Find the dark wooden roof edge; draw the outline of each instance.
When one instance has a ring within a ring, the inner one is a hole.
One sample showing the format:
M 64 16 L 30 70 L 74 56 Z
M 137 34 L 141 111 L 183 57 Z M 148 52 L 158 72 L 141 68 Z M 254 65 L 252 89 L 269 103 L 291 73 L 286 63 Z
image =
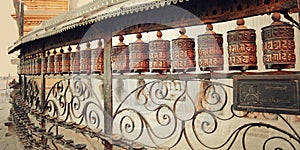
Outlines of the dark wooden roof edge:
M 99 21 L 115 17 L 122 15 L 132 13 L 136 13 L 145 10 L 157 8 L 162 7 L 168 5 L 175 4 L 179 2 L 190 1 L 188 0 L 145 0 L 141 1 L 135 0 L 113 0 L 115 1 L 107 0 L 96 0 L 83 6 L 65 13 L 57 16 L 44 22 L 34 30 L 30 32 L 26 35 L 22 37 L 18 40 L 13 45 L 8 48 L 8 52 L 9 54 L 20 49 L 23 45 L 32 41 L 44 38 L 64 32 L 81 26 L 85 26 Z M 127 7 L 124 9 L 125 5 Z
M 219 0 L 213 0 L 208 4 L 204 4 L 202 0 L 146 0 L 142 1 L 132 0 L 126 1 L 120 0 L 115 4 L 110 4 L 104 5 L 102 2 L 106 0 L 99 0 L 77 9 L 73 10 L 65 14 L 56 17 L 45 22 L 35 30 L 20 38 L 14 45 L 10 47 L 8 53 L 12 53 L 20 49 L 26 45 L 44 39 L 58 35 L 62 35 L 59 33 L 72 33 L 70 31 L 97 23 L 106 22 L 112 18 L 117 18 L 115 20 L 123 20 L 118 18 L 129 17 L 133 15 L 140 17 L 140 16 L 148 18 L 147 13 L 154 15 L 156 11 L 167 12 L 162 10 L 163 9 L 169 10 L 165 16 L 166 21 L 162 21 L 163 25 L 152 23 L 145 23 L 146 25 L 135 24 L 137 26 L 126 26 L 119 31 L 114 33 L 114 35 L 129 34 L 140 32 L 151 31 L 159 29 L 165 29 L 184 26 L 189 26 L 209 23 L 213 23 L 231 20 L 243 17 L 247 17 L 269 13 L 277 11 L 286 11 L 291 9 L 298 8 L 298 4 L 297 0 L 274 1 L 274 3 L 266 3 L 267 1 L 260 0 L 243 2 L 241 5 L 232 0 L 224 0 L 224 2 L 220 2 Z M 169 6 L 178 7 L 183 10 L 187 10 L 190 14 L 175 18 L 177 17 L 171 14 L 177 12 L 170 12 Z M 52 45 L 64 45 L 64 43 L 53 43 Z M 78 39 L 68 39 L 74 41 L 78 41 Z M 206 8 L 209 5 L 213 8 Z M 47 47 L 51 49 L 51 44 Z M 169 14 L 172 17 L 167 18 Z M 258 4 L 251 4 L 256 3 Z

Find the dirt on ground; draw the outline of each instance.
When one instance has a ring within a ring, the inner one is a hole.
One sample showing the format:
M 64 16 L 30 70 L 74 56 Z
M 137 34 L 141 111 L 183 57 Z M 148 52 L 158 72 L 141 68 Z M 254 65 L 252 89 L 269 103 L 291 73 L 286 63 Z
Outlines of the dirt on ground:
M 24 149 L 14 131 L 11 135 L 7 136 L 8 127 L 6 125 L 5 127 L 5 122 L 9 122 L 8 117 L 9 117 L 9 113 L 11 108 L 11 104 L 6 100 L 2 101 L 0 101 L 0 149 L 3 150 L 22 150 Z

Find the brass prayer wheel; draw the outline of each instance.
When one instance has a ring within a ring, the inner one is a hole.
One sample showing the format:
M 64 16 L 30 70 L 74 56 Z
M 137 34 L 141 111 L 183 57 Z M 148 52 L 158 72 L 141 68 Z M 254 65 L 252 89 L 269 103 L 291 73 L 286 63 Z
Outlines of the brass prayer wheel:
M 257 50 L 256 43 L 256 34 L 254 29 L 246 29 L 248 28 L 244 26 L 245 22 L 242 18 L 237 20 L 237 24 L 238 26 L 233 30 L 227 32 L 228 51 L 229 57 L 229 70 L 239 70 L 243 71 L 248 70 L 256 70 L 257 68 L 257 63 L 256 48 Z
M 115 72 L 121 72 L 119 73 L 129 72 L 129 49 L 127 44 L 126 46 L 124 42 L 123 44 L 124 37 L 123 39 L 123 36 L 119 36 L 119 40 L 120 42 L 116 45 L 112 47 L 111 62 L 112 60 L 112 71 Z
M 139 32 L 136 37 L 137 37 L 137 40 L 134 42 L 129 44 L 129 57 L 130 61 L 129 66 L 131 71 L 134 72 L 140 72 L 138 73 L 149 71 L 149 44 L 144 42 L 141 40 L 142 36 L 141 32 L 140 34 Z
M 86 45 L 86 49 L 80 50 L 80 72 L 83 73 L 88 73 L 86 74 L 90 73 L 91 69 L 91 53 L 90 42 L 87 42 Z
M 62 73 L 70 73 L 71 58 L 71 55 L 70 57 L 72 49 L 70 45 L 68 48 L 68 51 L 64 53 L 62 53 Z
M 158 39 L 153 41 L 150 41 L 149 44 L 149 64 L 150 72 L 159 72 L 161 73 L 170 70 L 171 65 L 170 58 L 170 41 L 161 39 L 162 35 L 161 31 L 158 31 L 157 34 Z
M 104 49 L 103 49 L 101 40 L 99 40 L 98 43 L 98 47 L 96 49 L 92 49 L 91 52 L 91 72 L 94 73 L 103 73 L 104 69 Z
M 56 52 L 56 51 L 55 49 L 53 53 L 52 54 L 49 50 L 48 53 L 48 60 L 47 69 L 47 73 L 50 74 L 55 73 L 54 59 L 54 55 Z
M 58 74 L 62 73 L 62 57 L 63 49 L 61 48 L 59 52 L 56 53 L 54 59 L 55 73 Z
M 292 25 L 280 21 L 280 14 L 278 13 L 273 13 L 272 18 L 274 22 L 269 26 L 262 28 L 263 53 L 263 61 L 265 65 L 266 69 L 279 69 L 279 70 L 283 69 L 294 68 L 295 67 L 296 57 L 294 53 L 295 46 L 294 35 L 294 30 Z
M 204 34 L 200 35 L 198 35 L 198 63 L 201 71 L 206 71 L 223 70 L 224 59 L 223 58 L 223 41 L 222 34 L 217 34 L 213 31 L 213 27 L 211 24 L 207 24 L 206 31 Z
M 172 66 L 174 71 L 177 72 L 181 72 L 194 71 L 195 69 L 196 64 L 195 59 L 195 44 L 194 39 L 190 38 L 187 38 L 189 37 L 185 35 L 186 31 L 185 28 L 181 28 L 179 32 L 181 35 L 180 34 L 179 38 L 175 39 L 172 40 Z
M 71 65 L 70 69 L 71 73 L 79 73 L 80 71 L 80 51 L 79 53 L 80 49 L 80 46 L 79 45 L 77 46 L 75 51 L 71 52 L 70 56 L 71 58 Z

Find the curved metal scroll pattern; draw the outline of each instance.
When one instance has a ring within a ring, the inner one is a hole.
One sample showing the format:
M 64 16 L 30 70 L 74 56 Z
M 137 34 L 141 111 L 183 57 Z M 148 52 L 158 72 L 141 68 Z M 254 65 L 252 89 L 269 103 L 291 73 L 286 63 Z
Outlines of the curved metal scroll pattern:
M 32 108 L 39 110 L 41 110 L 40 95 L 40 90 L 39 85 L 36 80 L 30 79 L 27 83 L 26 97 L 26 101 L 28 105 Z
M 282 116 L 278 114 L 268 116 L 276 116 L 274 120 L 267 120 L 265 124 L 261 121 L 248 117 L 249 112 L 242 112 L 234 111 L 232 103 L 229 99 L 229 91 L 232 91 L 232 87 L 221 83 L 203 80 L 204 81 L 179 81 L 181 90 L 177 90 L 177 95 L 172 94 L 172 86 L 165 81 L 158 80 L 146 83 L 129 93 L 120 104 L 116 110 L 113 117 L 114 125 L 114 133 L 119 134 L 125 139 L 131 140 L 133 142 L 139 142 L 144 144 L 148 147 L 169 148 L 177 148 L 189 146 L 192 149 L 250 149 L 259 146 L 263 149 L 297 149 L 300 145 L 300 138 L 297 132 L 287 120 Z M 136 105 L 132 107 L 125 104 L 131 101 L 136 101 Z M 195 82 L 200 84 L 199 89 L 194 89 Z M 254 134 L 262 134 L 259 141 Z M 192 96 L 198 90 L 198 96 Z M 169 100 L 171 93 L 174 99 Z
M 78 125 L 86 125 L 92 129 L 96 129 L 102 128 L 103 124 L 102 123 L 105 111 L 104 111 L 99 99 L 95 93 L 89 85 L 80 79 L 75 79 L 73 80 L 69 79 L 61 80 L 55 83 L 48 93 L 46 98 L 45 105 L 45 113 L 62 121 L 67 123 L 68 122 L 76 123 Z

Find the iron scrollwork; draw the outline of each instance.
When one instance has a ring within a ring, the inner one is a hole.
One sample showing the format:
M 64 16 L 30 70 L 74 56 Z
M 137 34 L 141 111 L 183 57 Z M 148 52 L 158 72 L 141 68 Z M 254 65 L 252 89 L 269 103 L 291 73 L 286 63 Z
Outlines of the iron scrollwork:
M 39 83 L 35 80 L 34 79 L 30 79 L 27 83 L 26 86 L 27 84 L 26 93 L 26 99 L 27 105 L 31 108 L 33 108 L 37 110 L 41 110 L 40 91 Z
M 143 143 L 150 148 L 174 148 L 188 145 L 192 149 L 204 148 L 209 149 L 252 149 L 250 140 L 254 130 L 259 130 L 260 133 L 268 132 L 275 133 L 265 137 L 262 141 L 258 142 L 262 149 L 282 149 L 286 148 L 295 149 L 299 148 L 300 144 L 300 138 L 297 132 L 284 116 L 277 114 L 272 115 L 262 114 L 265 118 L 269 116 L 277 119 L 267 122 L 259 122 L 255 119 L 247 117 L 251 112 L 240 112 L 233 109 L 232 101 L 228 99 L 230 97 L 228 91 L 232 90 L 232 86 L 225 84 L 207 80 L 195 81 L 180 81 L 182 85 L 182 90 L 178 91 L 176 97 L 172 102 L 167 98 L 170 93 L 170 87 L 166 81 L 157 80 L 148 82 L 143 84 L 129 93 L 120 104 L 113 115 L 114 127 L 115 134 L 119 134 L 123 139 L 128 139 L 132 142 L 138 142 Z M 193 99 L 191 94 L 194 90 L 189 86 L 189 82 L 200 82 L 200 91 L 197 98 Z M 132 107 L 125 104 L 129 101 L 136 101 L 136 105 Z M 229 122 L 232 126 L 227 129 Z M 282 125 L 286 125 L 284 129 Z M 228 131 L 224 132 L 225 128 Z M 282 142 L 277 142 L 278 139 Z
M 81 79 L 76 79 L 72 80 L 68 79 L 66 80 L 61 80 L 55 83 L 48 93 L 45 104 L 45 108 L 43 113 L 47 114 L 52 117 L 54 117 L 63 122 L 68 123 L 74 123 L 77 125 L 86 125 L 92 129 L 97 129 L 102 128 L 102 122 L 105 112 L 98 97 L 94 92 L 90 86 Z

